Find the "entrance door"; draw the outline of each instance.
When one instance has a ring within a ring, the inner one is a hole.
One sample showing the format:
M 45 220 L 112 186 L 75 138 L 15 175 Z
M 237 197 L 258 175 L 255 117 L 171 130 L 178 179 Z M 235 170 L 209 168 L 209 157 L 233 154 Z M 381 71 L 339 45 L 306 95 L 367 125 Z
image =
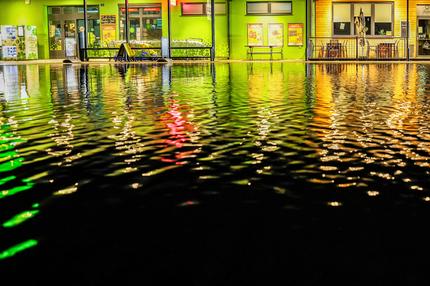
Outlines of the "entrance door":
M 418 18 L 417 23 L 418 23 L 417 28 L 417 52 L 418 56 L 430 56 L 430 18 Z
M 50 58 L 60 59 L 65 57 L 70 58 L 78 57 L 78 33 L 83 25 L 84 11 L 82 6 L 50 6 L 48 9 L 49 41 L 49 46 Z M 88 37 L 89 47 L 95 46 L 100 37 L 99 8 L 98 6 L 88 6 Z
M 76 21 L 72 20 L 67 20 L 65 21 L 64 22 L 64 36 L 65 50 L 65 54 L 66 58 L 76 58 L 77 56 L 77 27 L 76 29 L 77 24 Z

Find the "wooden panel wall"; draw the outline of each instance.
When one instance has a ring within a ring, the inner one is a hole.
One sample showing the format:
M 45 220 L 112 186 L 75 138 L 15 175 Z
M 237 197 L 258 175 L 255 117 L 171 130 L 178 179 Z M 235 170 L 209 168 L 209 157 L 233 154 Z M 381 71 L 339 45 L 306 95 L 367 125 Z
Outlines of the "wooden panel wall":
M 392 2 L 385 0 L 316 0 L 316 18 L 315 35 L 318 37 L 332 37 L 332 3 L 353 2 Z M 430 0 L 409 0 L 409 10 L 410 32 L 410 39 L 409 44 L 414 45 L 413 57 L 416 53 L 417 20 L 416 9 L 417 5 L 422 4 L 430 5 Z M 401 36 L 401 21 L 407 21 L 407 0 L 395 0 L 394 3 L 394 36 L 397 37 Z

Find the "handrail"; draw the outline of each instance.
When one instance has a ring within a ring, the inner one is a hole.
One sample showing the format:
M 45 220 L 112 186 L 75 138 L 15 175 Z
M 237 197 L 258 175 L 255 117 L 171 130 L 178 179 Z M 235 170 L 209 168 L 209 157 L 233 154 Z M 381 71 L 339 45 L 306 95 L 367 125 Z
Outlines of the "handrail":
M 391 60 L 403 60 L 407 59 L 407 45 L 406 38 L 402 37 L 370 37 L 362 38 L 355 36 L 357 37 L 309 37 L 308 42 L 307 54 L 309 60 Z

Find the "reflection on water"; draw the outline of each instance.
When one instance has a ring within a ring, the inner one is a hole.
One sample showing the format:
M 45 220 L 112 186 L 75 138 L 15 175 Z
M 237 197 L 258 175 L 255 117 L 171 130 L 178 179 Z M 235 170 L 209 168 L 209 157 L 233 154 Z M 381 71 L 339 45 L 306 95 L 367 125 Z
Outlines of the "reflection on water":
M 186 207 L 211 201 L 217 195 L 226 195 L 230 190 L 278 194 L 279 205 L 303 209 L 312 207 L 331 208 L 366 207 L 373 203 L 417 206 L 429 203 L 430 115 L 430 66 L 411 64 L 344 64 L 238 63 L 232 64 L 134 65 L 0 66 L 0 95 L 1 101 L 0 128 L 0 217 L 3 228 L 0 241 L 0 259 L 7 258 L 50 238 L 50 233 L 34 226 L 49 222 L 50 215 L 44 215 L 44 205 L 56 206 L 57 200 L 63 205 L 92 208 L 84 203 L 87 195 L 111 202 L 110 192 L 120 192 L 119 199 L 127 201 L 133 192 L 164 197 L 156 203 Z M 140 204 L 150 203 L 143 199 Z

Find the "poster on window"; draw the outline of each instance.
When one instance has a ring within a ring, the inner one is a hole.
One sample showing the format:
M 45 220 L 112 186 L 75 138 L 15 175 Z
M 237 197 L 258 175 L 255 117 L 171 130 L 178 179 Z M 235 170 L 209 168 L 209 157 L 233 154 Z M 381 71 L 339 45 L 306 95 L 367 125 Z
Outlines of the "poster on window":
M 36 26 L 25 26 L 25 49 L 26 59 L 38 59 L 38 45 L 37 34 L 37 30 Z
M 116 27 L 112 25 L 103 25 L 102 28 L 102 38 L 105 43 L 110 43 L 116 40 Z
M 268 45 L 271 46 L 283 46 L 284 40 L 284 33 L 283 24 L 275 23 L 271 23 L 269 24 L 268 25 Z
M 303 24 L 301 23 L 290 23 L 292 24 L 288 24 L 288 46 L 303 46 Z
M 77 45 L 76 40 L 75 38 L 71 38 L 67 37 L 66 39 L 65 37 L 65 47 L 66 57 L 76 57 L 76 47 Z
M 248 24 L 248 46 L 260 46 L 264 45 L 263 32 L 263 24 Z

